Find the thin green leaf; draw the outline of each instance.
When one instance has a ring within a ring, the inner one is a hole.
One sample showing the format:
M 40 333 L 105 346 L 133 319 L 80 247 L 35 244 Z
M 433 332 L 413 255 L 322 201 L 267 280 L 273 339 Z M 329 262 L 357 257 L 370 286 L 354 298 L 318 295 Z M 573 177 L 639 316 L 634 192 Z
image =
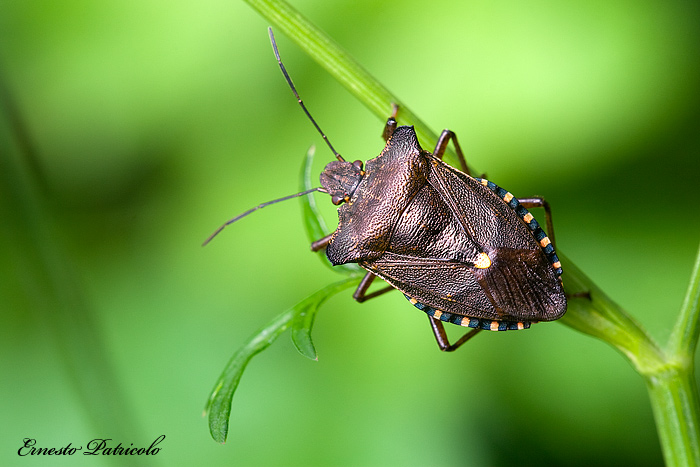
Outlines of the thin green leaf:
M 312 194 L 300 198 L 305 229 L 310 243 L 320 239 L 327 235 L 329 231 L 321 214 L 317 207 L 315 199 Z M 312 146 L 308 151 L 300 175 L 300 191 L 306 191 L 316 186 L 311 182 L 312 172 L 312 164 L 315 148 Z M 337 273 L 354 274 L 363 271 L 356 263 L 350 263 L 333 267 L 325 255 L 321 251 L 318 256 L 324 265 Z
M 209 415 L 209 429 L 214 440 L 220 443 L 225 443 L 228 432 L 232 399 L 241 377 L 247 365 L 254 356 L 267 348 L 299 317 L 300 313 L 321 303 L 331 296 L 357 283 L 359 277 L 353 276 L 323 288 L 290 309 L 277 316 L 252 336 L 231 358 L 215 385 L 205 406 L 204 415 Z
M 246 344 L 233 355 L 217 382 L 209 398 L 204 411 L 204 415 L 209 415 L 209 427 L 211 435 L 216 442 L 225 443 L 228 432 L 232 398 L 245 368 L 253 356 L 265 349 L 283 332 L 287 329 L 294 317 L 294 310 L 290 309 L 276 317 L 250 338 Z
M 327 299 L 352 285 L 355 285 L 361 276 L 353 276 L 347 280 L 336 283 L 326 287 L 320 291 L 301 302 L 294 307 L 296 316 L 292 324 L 292 340 L 298 351 L 303 355 L 313 360 L 317 360 L 317 355 L 311 337 L 311 332 L 316 314 L 320 307 Z
M 293 323 L 292 332 L 292 339 L 293 343 L 299 352 L 304 356 L 312 360 L 317 361 L 318 357 L 311 337 L 311 333 L 316 313 L 319 309 L 320 303 L 313 303 L 301 310 Z
M 696 259 L 690 281 L 679 317 L 674 328 L 669 341 L 668 348 L 669 355 L 673 356 L 677 359 L 684 360 L 684 364 L 689 367 L 692 367 L 692 357 L 694 356 L 700 334 L 700 251 L 699 249 Z
M 311 195 L 300 198 L 305 229 L 310 243 L 325 236 L 329 231 L 318 209 L 313 195 Z M 315 146 L 311 146 L 307 152 L 300 175 L 300 191 L 307 191 L 318 185 L 318 182 L 314 185 L 311 181 L 312 171 L 312 166 L 315 150 Z

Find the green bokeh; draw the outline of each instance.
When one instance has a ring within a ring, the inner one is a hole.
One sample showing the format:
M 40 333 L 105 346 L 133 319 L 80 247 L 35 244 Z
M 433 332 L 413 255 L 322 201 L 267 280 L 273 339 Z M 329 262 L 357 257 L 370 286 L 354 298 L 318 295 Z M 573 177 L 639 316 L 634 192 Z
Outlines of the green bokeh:
M 165 433 L 161 454 L 141 461 L 155 465 L 660 465 L 661 456 L 642 379 L 609 347 L 557 324 L 537 325 L 527 332 L 485 334 L 452 356 L 439 353 L 424 317 L 396 293 L 358 306 L 346 292 L 326 303 L 317 318 L 314 334 L 319 363 L 302 358 L 284 337 L 250 364 L 234 400 L 228 444 L 214 444 L 200 415 L 208 392 L 231 354 L 249 335 L 273 316 L 338 278 L 309 253 L 297 202 L 267 208 L 224 232 L 204 250 L 200 244 L 222 221 L 258 203 L 296 192 L 298 171 L 309 144 L 317 144 L 317 172 L 330 157 L 286 87 L 269 48 L 265 22 L 242 2 L 59 2 L 21 0 L 0 3 L 0 77 L 26 126 L 29 138 L 23 141 L 5 110 L 0 124 L 0 305 L 1 399 L 0 464 L 101 465 L 103 458 L 18 458 L 22 438 L 36 438 L 41 446 L 81 445 L 98 436 L 143 446 Z M 700 119 L 700 6 L 689 1 L 525 2 L 305 2 L 293 4 L 324 29 L 437 130 L 447 127 L 457 132 L 470 164 L 518 196 L 543 195 L 552 203 L 559 247 L 661 341 L 667 337 L 684 294 L 700 232 L 696 195 L 700 173 L 698 126 Z M 382 124 L 280 33 L 280 51 L 306 104 L 346 159 L 368 159 L 380 153 Z M 93 379 L 92 387 L 118 382 L 99 413 L 76 388 Z M 21 151 L 21 141 L 31 142 L 41 183 L 33 188 Z M 84 353 L 76 371 L 64 362 L 71 352 Z M 333 207 L 319 195 L 330 225 L 334 222 Z

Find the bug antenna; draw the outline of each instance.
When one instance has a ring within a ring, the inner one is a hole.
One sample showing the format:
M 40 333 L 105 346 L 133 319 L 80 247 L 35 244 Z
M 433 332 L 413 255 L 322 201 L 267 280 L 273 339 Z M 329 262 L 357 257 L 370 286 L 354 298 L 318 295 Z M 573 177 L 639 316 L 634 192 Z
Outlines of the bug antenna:
M 313 118 L 300 97 L 286 69 L 281 60 L 276 43 L 273 32 L 271 27 L 268 27 L 269 34 L 274 53 L 280 68 L 288 84 L 296 97 L 299 104 L 313 124 L 335 156 L 340 161 L 345 161 L 344 159 L 334 148 L 327 137 Z
M 257 210 L 276 203 L 298 197 L 310 194 L 317 191 L 326 193 L 325 188 L 317 187 L 312 189 L 263 203 L 229 220 L 222 225 L 203 242 L 202 246 L 205 246 L 227 226 L 252 213 Z

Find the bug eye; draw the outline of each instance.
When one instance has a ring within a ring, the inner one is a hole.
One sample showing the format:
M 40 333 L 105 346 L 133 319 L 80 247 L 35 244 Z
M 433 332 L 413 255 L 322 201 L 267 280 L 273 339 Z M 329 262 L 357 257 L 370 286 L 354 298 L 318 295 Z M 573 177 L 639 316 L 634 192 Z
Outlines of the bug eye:
M 359 171 L 362 172 L 363 166 L 363 162 L 360 160 L 355 160 L 352 165 Z
M 338 205 L 345 201 L 344 197 L 342 197 L 338 195 L 333 195 L 335 196 L 332 196 L 331 200 L 334 205 Z

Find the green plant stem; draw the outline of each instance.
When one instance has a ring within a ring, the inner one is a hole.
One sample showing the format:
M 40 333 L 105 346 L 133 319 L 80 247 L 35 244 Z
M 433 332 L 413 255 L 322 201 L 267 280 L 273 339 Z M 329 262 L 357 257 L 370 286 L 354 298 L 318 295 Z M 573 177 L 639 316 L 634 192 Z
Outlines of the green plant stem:
M 612 346 L 624 356 L 640 374 L 653 374 L 664 370 L 666 363 L 666 356 L 664 352 L 652 339 L 639 323 L 608 296 L 570 260 L 562 253 L 558 251 L 566 276 L 564 281 L 568 294 L 575 294 L 586 293 L 591 298 L 569 298 L 567 312 L 560 322 L 578 331 L 600 339 Z
M 700 248 L 696 258 L 691 278 L 683 304 L 682 303 L 680 314 L 669 340 L 668 349 L 669 355 L 677 359 L 682 359 L 688 356 L 693 356 L 697 347 L 698 341 L 700 334 Z
M 662 445 L 665 462 L 668 467 L 700 466 L 700 427 L 698 423 L 700 416 L 700 404 L 698 398 L 698 390 L 692 368 L 679 368 L 673 367 L 662 373 L 646 376 L 647 387 L 659 437 Z

